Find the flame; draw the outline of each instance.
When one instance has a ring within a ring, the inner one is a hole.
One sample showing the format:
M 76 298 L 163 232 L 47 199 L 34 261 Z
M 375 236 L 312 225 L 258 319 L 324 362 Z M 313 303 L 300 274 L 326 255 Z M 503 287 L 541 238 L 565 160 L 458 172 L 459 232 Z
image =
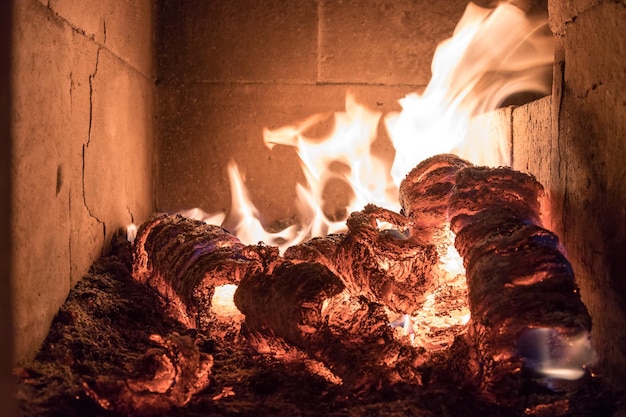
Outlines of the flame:
M 198 211 L 186 214 L 216 224 L 224 224 L 245 243 L 252 244 L 260 241 L 279 246 L 281 250 L 312 237 L 345 231 L 345 219 L 350 212 L 361 210 L 366 204 L 371 203 L 395 211 L 399 210 L 397 192 L 400 182 L 409 171 L 421 161 L 436 154 L 452 152 L 477 164 L 497 166 L 510 164 L 508 144 L 487 142 L 491 111 L 517 92 L 535 91 L 542 94 L 549 93 L 551 82 L 545 75 L 553 60 L 552 36 L 546 28 L 546 19 L 531 18 L 514 5 L 503 3 L 492 10 L 469 3 L 452 36 L 437 47 L 432 64 L 432 78 L 422 94 L 412 93 L 399 100 L 403 111 L 384 115 L 359 104 L 353 94 L 346 95 L 345 110 L 334 114 L 334 131 L 325 138 L 306 137 L 306 133 L 326 118 L 326 114 L 315 114 L 295 124 L 272 130 L 265 129 L 263 135 L 266 146 L 293 146 L 300 158 L 307 184 L 296 184 L 297 199 L 294 203 L 299 212 L 300 223 L 278 232 L 270 232 L 263 227 L 260 214 L 249 197 L 245 187 L 244 176 L 233 161 L 228 167 L 232 193 L 232 205 L 229 217 L 226 221 L 221 213 L 214 216 Z M 325 213 L 324 191 L 331 185 L 340 180 L 351 187 L 352 194 L 340 219 Z M 382 119 L 396 151 L 394 161 L 384 161 L 370 152 Z
M 136 225 L 132 223 L 126 226 L 126 239 L 132 244 L 133 244 L 136 238 L 138 229 Z
M 294 126 L 272 130 L 264 129 L 264 142 L 270 149 L 277 145 L 283 145 L 295 147 L 301 160 L 308 188 L 299 185 L 297 189 L 298 200 L 296 204 L 308 224 L 304 233 L 311 236 L 320 236 L 345 230 L 344 217 L 339 221 L 334 221 L 325 216 L 323 211 L 324 201 L 323 193 L 330 180 L 336 179 L 352 186 L 353 196 L 346 208 L 346 214 L 360 210 L 367 204 L 371 203 L 394 210 L 399 209 L 395 189 L 389 185 L 387 170 L 383 162 L 371 153 L 371 145 L 375 138 L 382 113 L 373 111 L 357 103 L 353 95 L 348 93 L 346 97 L 345 112 L 334 113 L 334 130 L 328 137 L 321 139 L 308 138 L 304 134 L 309 127 L 323 119 L 323 115 L 313 116 Z M 341 170 L 331 168 L 338 165 L 348 168 Z
M 231 161 L 227 168 L 231 186 L 232 197 L 230 218 L 229 223 L 235 225 L 231 228 L 237 236 L 243 243 L 250 244 L 254 244 L 260 242 L 264 242 L 278 246 L 283 250 L 295 243 L 303 240 L 301 232 L 300 234 L 295 225 L 289 227 L 278 232 L 270 232 L 265 230 L 260 219 L 260 214 L 250 199 L 243 180 L 242 176 L 235 163 Z
M 496 155 L 488 158 L 492 166 L 509 165 L 508 152 L 501 152 L 508 144 L 496 143 L 486 148 L 479 142 L 488 137 L 489 123 L 484 123 L 482 128 L 472 132 L 472 137 L 468 137 L 474 117 L 496 109 L 508 97 L 521 91 L 533 91 L 548 94 L 550 86 L 543 75 L 545 70 L 553 61 L 553 48 L 551 34 L 545 32 L 545 20 L 531 19 L 515 6 L 505 3 L 501 4 L 495 9 L 488 9 L 469 3 L 451 38 L 441 43 L 435 53 L 432 65 L 432 78 L 423 94 L 410 94 L 401 100 L 402 113 L 388 115 L 385 121 L 396 151 L 391 173 L 397 186 L 410 169 L 423 160 L 436 154 L 452 152 L 477 164 L 483 164 L 483 159 L 470 149 L 459 147 L 465 142 L 477 142 L 481 153 Z

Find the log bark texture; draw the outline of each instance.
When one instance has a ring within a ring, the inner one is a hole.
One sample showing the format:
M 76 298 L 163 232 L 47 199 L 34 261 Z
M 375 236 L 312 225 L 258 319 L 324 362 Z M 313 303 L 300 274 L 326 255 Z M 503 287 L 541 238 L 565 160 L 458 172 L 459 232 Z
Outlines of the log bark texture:
M 423 161 L 410 171 L 400 185 L 399 194 L 399 200 L 404 213 L 408 219 L 409 232 L 411 236 L 425 235 L 427 239 L 432 239 L 432 234 L 448 225 L 448 215 L 449 197 L 455 184 L 455 178 L 458 171 L 464 168 L 474 166 L 469 162 L 464 160 L 453 154 L 440 154 L 429 158 Z
M 289 248 L 285 253 L 285 257 L 295 262 L 310 261 L 321 263 L 340 277 L 351 294 L 355 296 L 362 296 L 373 302 L 379 303 L 398 313 L 405 314 L 412 314 L 422 306 L 425 294 L 433 287 L 431 270 L 438 260 L 434 244 L 424 241 L 420 236 L 412 237 L 407 235 L 408 219 L 402 215 L 368 204 L 362 211 L 352 213 L 347 220 L 348 230 L 345 234 L 313 239 L 308 242 Z M 382 230 L 378 229 L 377 220 L 393 224 L 393 229 Z
M 352 295 L 341 280 L 327 268 L 319 263 L 307 262 L 300 263 L 284 262 L 275 268 L 271 274 L 262 273 L 244 276 L 235 294 L 235 304 L 246 316 L 246 322 L 249 331 L 271 337 L 279 337 L 300 348 L 312 357 L 326 364 L 343 382 L 350 389 L 359 390 L 402 381 L 406 383 L 420 383 L 416 366 L 422 357 L 418 351 L 395 340 L 386 315 L 381 305 L 368 301 L 365 297 Z
M 478 385 L 494 387 L 501 380 L 520 371 L 525 359 L 516 349 L 520 333 L 529 328 L 548 328 L 565 338 L 590 329 L 590 318 L 580 298 L 571 266 L 562 251 L 557 236 L 541 226 L 539 198 L 544 189 L 533 177 L 510 169 L 476 167 L 453 155 L 438 155 L 421 163 L 407 175 L 400 188 L 403 215 L 370 205 L 349 216 L 347 233 L 317 238 L 288 249 L 282 258 L 276 248 L 262 245 L 246 246 L 223 228 L 177 216 L 156 215 L 139 228 L 135 245 L 133 278 L 154 287 L 170 305 L 173 315 L 189 327 L 207 328 L 211 322 L 211 298 L 216 286 L 228 283 L 239 285 L 235 295 L 235 304 L 246 316 L 246 324 L 252 333 L 277 336 L 326 364 L 348 385 L 356 388 L 378 384 L 399 382 L 420 383 L 416 364 L 425 359 L 422 353 L 395 340 L 384 306 L 395 312 L 412 314 L 420 310 L 427 294 L 446 284 L 446 271 L 441 261 L 448 247 L 453 244 L 464 259 L 471 319 L 467 335 L 472 354 L 470 375 Z M 392 223 L 391 230 L 379 230 L 378 221 Z M 453 293 L 459 297 L 467 297 L 464 291 Z
M 133 269 L 133 279 L 153 287 L 164 299 L 171 314 L 188 327 L 193 328 L 206 329 L 211 322 L 211 300 L 216 286 L 227 284 L 238 284 L 242 277 L 254 271 L 268 268 L 278 255 L 277 248 L 262 245 L 246 246 L 236 237 L 220 227 L 177 215 L 156 214 L 139 227 L 135 243 Z
M 467 336 L 474 352 L 472 364 L 473 377 L 478 384 L 496 390 L 499 381 L 518 372 L 525 362 L 515 349 L 519 338 L 524 329 L 545 328 L 553 330 L 565 339 L 576 334 L 590 331 L 591 319 L 579 295 L 572 268 L 562 251 L 557 236 L 541 226 L 539 199 L 544 188 L 532 176 L 506 168 L 472 167 L 458 171 L 450 199 L 449 211 L 452 230 L 456 233 L 455 246 L 464 259 L 472 319 Z

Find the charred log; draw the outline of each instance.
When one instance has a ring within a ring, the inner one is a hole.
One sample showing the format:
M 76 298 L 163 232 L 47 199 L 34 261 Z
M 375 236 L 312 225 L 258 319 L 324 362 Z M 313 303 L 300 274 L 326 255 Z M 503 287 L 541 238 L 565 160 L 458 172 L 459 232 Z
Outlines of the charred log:
M 561 250 L 558 239 L 554 234 L 541 226 L 539 198 L 544 188 L 531 176 L 505 168 L 465 168 L 458 172 L 450 200 L 451 228 L 456 233 L 455 246 L 464 259 L 469 295 L 469 304 L 472 316 L 468 336 L 474 352 L 473 365 L 473 376 L 480 384 L 495 390 L 497 382 L 518 372 L 527 360 L 519 350 L 520 338 L 527 329 L 549 329 L 563 340 L 591 329 L 590 317 L 580 298 L 571 266 Z
M 153 287 L 164 299 L 171 314 L 188 327 L 206 329 L 211 321 L 211 307 L 212 297 L 217 286 L 227 284 L 238 284 L 242 277 L 254 271 L 268 267 L 278 255 L 277 248 L 262 246 L 246 246 L 223 228 L 177 215 L 158 214 L 153 216 L 139 228 L 135 242 L 133 269 L 133 279 Z
M 469 307 L 472 317 L 467 334 L 472 354 L 472 376 L 479 385 L 495 386 L 499 380 L 520 370 L 528 358 L 521 350 L 520 336 L 528 329 L 541 328 L 556 332 L 563 340 L 590 327 L 590 318 L 578 294 L 572 269 L 560 248 L 557 236 L 541 226 L 539 198 L 544 189 L 533 177 L 507 169 L 476 168 L 454 155 L 438 155 L 419 164 L 406 178 L 400 188 L 404 216 L 369 204 L 363 211 L 350 214 L 347 233 L 317 238 L 288 249 L 282 258 L 275 247 L 246 246 L 222 228 L 176 216 L 156 215 L 140 228 L 135 247 L 134 278 L 155 288 L 173 307 L 174 315 L 189 327 L 207 328 L 211 320 L 211 297 L 217 285 L 238 284 L 234 302 L 244 315 L 251 334 L 275 335 L 329 366 L 348 386 L 357 387 L 389 382 L 420 382 L 414 364 L 422 360 L 416 350 L 395 340 L 385 308 L 405 315 L 419 312 L 427 296 L 436 300 L 439 288 L 446 297 L 466 299 L 465 288 L 451 285 L 463 272 L 450 272 L 441 260 L 453 243 L 463 259 L 469 291 Z M 392 225 L 391 229 L 379 230 L 381 220 Z
M 258 274 L 244 277 L 235 294 L 235 303 L 246 316 L 246 323 L 250 332 L 272 337 L 279 337 L 300 348 L 312 357 L 326 364 L 343 382 L 350 389 L 363 389 L 384 384 L 419 382 L 419 376 L 415 368 L 420 356 L 417 350 L 400 344 L 394 339 L 385 312 L 380 305 L 350 294 L 341 280 L 327 268 L 317 263 L 298 263 L 286 262 L 276 267 L 272 274 Z
M 320 263 L 340 277 L 348 290 L 354 296 L 362 296 L 371 301 L 383 304 L 397 313 L 412 314 L 421 307 L 425 293 L 432 289 L 433 285 L 431 270 L 438 260 L 434 245 L 423 241 L 420 237 L 412 238 L 406 234 L 408 222 L 405 216 L 368 204 L 363 211 L 351 213 L 347 221 L 348 231 L 343 235 L 335 235 L 314 239 L 306 243 L 289 248 L 285 253 L 285 257 L 295 262 L 307 261 Z M 392 229 L 380 230 L 377 225 L 379 221 L 386 222 L 392 225 Z
M 433 229 L 438 230 L 447 226 L 448 222 L 448 212 L 449 196 L 455 184 L 455 177 L 458 171 L 466 167 L 471 167 L 471 163 L 451 154 L 440 154 L 424 160 L 411 171 L 407 175 L 400 185 L 399 198 L 404 213 L 409 220 L 409 230 L 412 237 L 426 233 L 432 238 Z
M 363 211 L 351 214 L 347 221 L 348 231 L 344 240 L 335 254 L 335 267 L 338 273 L 344 280 L 349 291 L 354 295 L 361 295 L 373 301 L 381 303 L 397 313 L 412 314 L 422 306 L 425 294 L 434 286 L 431 271 L 438 260 L 434 245 L 415 238 L 407 237 L 404 233 L 404 224 L 394 221 L 395 229 L 379 230 L 377 226 L 377 220 L 393 220 L 380 215 L 381 210 L 368 205 Z

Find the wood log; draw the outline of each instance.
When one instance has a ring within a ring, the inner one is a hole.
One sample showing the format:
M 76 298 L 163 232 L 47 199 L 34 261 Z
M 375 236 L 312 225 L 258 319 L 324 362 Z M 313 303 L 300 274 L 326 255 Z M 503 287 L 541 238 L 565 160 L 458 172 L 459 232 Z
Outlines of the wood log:
M 341 280 L 327 268 L 319 263 L 309 262 L 295 263 L 287 261 L 275 267 L 271 274 L 263 273 L 249 275 L 243 278 L 235 294 L 235 304 L 246 316 L 246 324 L 249 331 L 271 338 L 277 336 L 302 349 L 312 357 L 326 364 L 342 381 L 348 389 L 359 390 L 402 381 L 406 383 L 419 383 L 419 376 L 415 367 L 422 357 L 417 350 L 401 344 L 394 339 L 386 314 L 380 304 L 370 302 L 366 298 L 352 295 Z
M 285 253 L 285 258 L 295 262 L 318 262 L 340 277 L 347 289 L 354 296 L 362 296 L 373 302 L 381 303 L 393 311 L 403 314 L 412 314 L 423 305 L 424 295 L 432 288 L 431 271 L 433 266 L 438 260 L 434 245 L 423 241 L 420 237 L 412 238 L 404 233 L 408 224 L 405 216 L 368 204 L 362 211 L 352 213 L 347 220 L 348 231 L 344 234 L 313 239 L 308 242 L 289 248 Z M 378 220 L 393 224 L 393 229 L 379 230 L 377 224 Z
M 215 287 L 226 284 L 238 284 L 242 277 L 254 271 L 271 268 L 271 264 L 278 256 L 278 248 L 261 245 L 246 246 L 236 237 L 220 227 L 177 215 L 157 214 L 142 224 L 138 230 L 134 248 L 133 278 L 153 288 L 163 297 L 169 312 L 182 323 L 188 327 L 206 330 L 212 321 L 211 303 Z
M 400 185 L 399 198 L 403 212 L 408 219 L 409 231 L 411 236 L 417 236 L 425 234 L 430 239 L 435 231 L 447 227 L 448 221 L 448 213 L 449 197 L 454 185 L 457 172 L 463 168 L 473 166 L 470 162 L 464 160 L 453 154 L 440 154 L 429 158 L 423 161 L 410 171 Z
M 276 249 L 262 245 L 246 246 L 222 228 L 176 216 L 156 215 L 140 228 L 135 246 L 134 278 L 156 289 L 173 307 L 175 316 L 190 327 L 207 328 L 211 320 L 211 296 L 216 286 L 224 283 L 239 284 L 234 302 L 246 316 L 246 324 L 253 333 L 278 336 L 325 363 L 351 387 L 366 386 L 382 382 L 420 382 L 414 365 L 424 358 L 416 350 L 395 340 L 384 307 L 399 313 L 412 314 L 420 310 L 426 295 L 446 284 L 441 259 L 452 240 L 464 261 L 472 316 L 467 338 L 473 351 L 472 376 L 480 385 L 495 385 L 502 378 L 518 371 L 526 359 L 515 350 L 519 336 L 525 329 L 541 327 L 551 329 L 566 337 L 590 328 L 589 316 L 579 297 L 571 267 L 561 250 L 556 236 L 541 226 L 538 198 L 542 191 L 541 185 L 530 176 L 507 169 L 478 168 L 452 155 L 440 155 L 423 162 L 406 176 L 400 190 L 404 216 L 369 204 L 363 211 L 350 214 L 347 233 L 317 238 L 287 250 L 283 258 Z M 390 223 L 395 227 L 386 231 L 378 228 L 379 219 Z M 453 290 L 454 296 L 465 297 L 461 290 Z
M 544 189 L 532 176 L 506 168 L 469 167 L 458 171 L 450 198 L 449 210 L 452 230 L 456 233 L 455 246 L 463 257 L 468 287 L 471 318 L 468 339 L 473 348 L 472 371 L 476 383 L 492 390 L 497 390 L 499 382 L 519 372 L 527 359 L 516 349 L 520 336 L 527 329 L 541 328 L 549 329 L 565 342 L 570 336 L 590 331 L 591 319 L 580 297 L 571 266 L 561 250 L 557 236 L 541 226 L 539 199 Z
M 235 295 L 236 306 L 246 315 L 246 326 L 254 333 L 277 336 L 300 348 L 312 357 L 323 362 L 341 377 L 346 385 L 354 389 L 387 383 L 419 380 L 414 364 L 421 359 L 417 350 L 396 341 L 386 313 L 381 305 L 365 297 L 363 288 L 371 283 L 362 284 L 352 293 L 341 280 L 324 266 L 320 256 L 315 259 L 319 262 L 290 261 L 279 257 L 277 249 L 261 245 L 246 246 L 222 228 L 176 215 L 159 214 L 152 217 L 139 228 L 135 243 L 133 278 L 152 287 L 167 301 L 171 314 L 188 327 L 206 329 L 211 322 L 211 296 L 216 286 L 228 283 L 239 285 Z M 371 207 L 363 213 L 354 214 L 349 224 L 352 232 L 335 241 L 332 237 L 317 241 L 317 248 L 330 247 L 337 242 L 345 244 L 344 249 L 335 248 L 334 256 L 347 248 L 376 256 L 371 247 L 377 242 L 392 253 L 387 259 L 405 257 L 407 263 L 415 263 L 411 254 L 402 248 L 405 240 L 376 230 L 373 214 L 377 209 Z M 352 262 L 356 271 L 364 260 L 344 255 L 343 262 Z M 399 215 L 383 211 L 379 216 L 388 220 Z M 352 265 L 345 263 L 344 268 L 352 270 Z M 382 254 L 371 263 L 383 259 Z M 370 298 L 376 298 L 370 289 Z

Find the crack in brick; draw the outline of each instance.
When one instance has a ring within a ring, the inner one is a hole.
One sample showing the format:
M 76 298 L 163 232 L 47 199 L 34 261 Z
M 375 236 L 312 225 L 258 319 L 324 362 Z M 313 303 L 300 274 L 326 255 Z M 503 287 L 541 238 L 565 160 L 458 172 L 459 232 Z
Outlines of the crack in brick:
M 70 84 L 69 89 L 70 109 L 70 113 L 72 112 L 73 106 L 73 96 L 74 84 L 73 73 L 74 72 L 70 71 L 69 76 Z
M 91 139 L 91 132 L 93 120 L 93 81 L 98 71 L 99 60 L 101 48 L 97 48 L 96 57 L 94 71 L 93 73 L 89 75 L 89 119 L 87 141 L 85 146 L 89 146 Z
M 90 217 L 96 220 L 102 226 L 103 232 L 103 239 L 106 239 L 106 223 L 95 215 L 94 215 L 87 202 L 85 181 L 86 149 L 90 146 L 93 122 L 93 81 L 98 71 L 99 59 L 101 48 L 97 49 L 94 70 L 89 76 L 89 115 L 87 139 L 82 148 L 82 191 L 83 203 Z

